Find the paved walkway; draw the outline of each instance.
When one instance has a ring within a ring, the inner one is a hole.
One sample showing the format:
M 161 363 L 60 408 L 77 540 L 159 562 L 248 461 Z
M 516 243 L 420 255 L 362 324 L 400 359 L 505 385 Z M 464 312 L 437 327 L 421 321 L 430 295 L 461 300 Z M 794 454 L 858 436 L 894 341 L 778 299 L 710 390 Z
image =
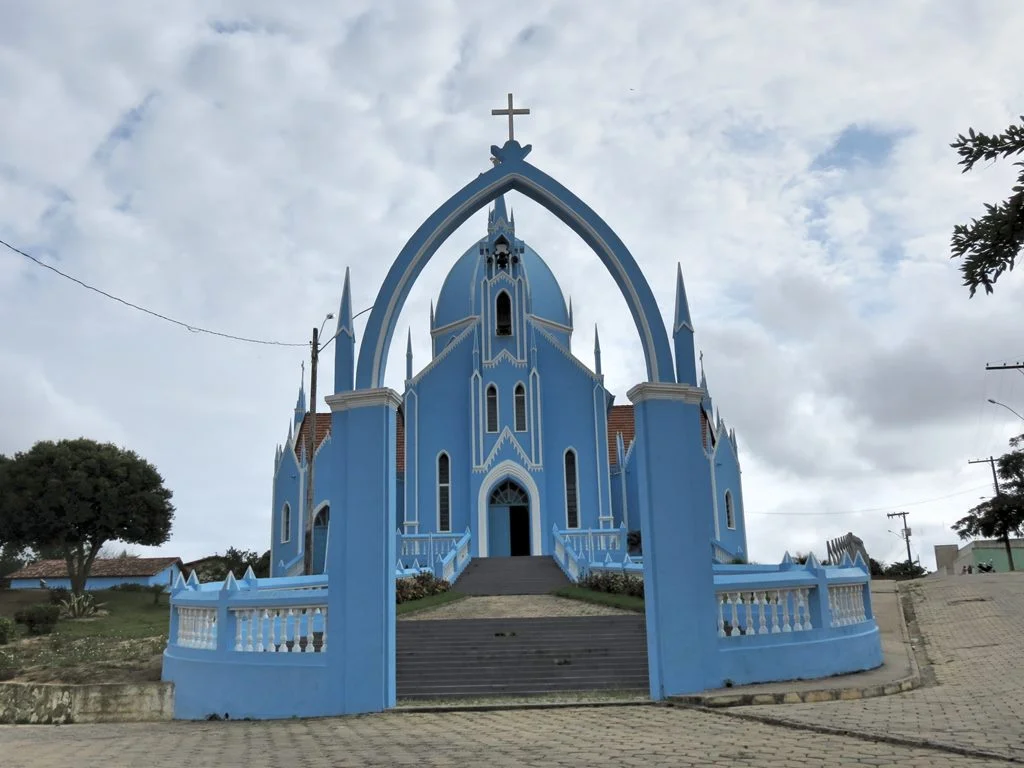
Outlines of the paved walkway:
M 442 605 L 437 608 L 415 612 L 398 618 L 405 621 L 420 620 L 568 617 L 618 615 L 638 615 L 634 612 L 611 607 L 548 595 L 512 595 L 506 596 L 473 596 Z
M 435 713 L 401 713 L 311 721 L 175 723 L 65 726 L 0 726 L 0 765 L 9 768 L 44 766 L 178 768 L 182 765 L 339 766 L 437 766 L 486 764 L 492 766 L 587 766 L 602 764 L 656 768 L 660 766 L 890 766 L 901 768 L 967 768 L 1024 763 L 1024 575 L 1000 574 L 915 581 L 916 612 L 937 684 L 906 694 L 869 700 L 713 710 L 636 706 Z

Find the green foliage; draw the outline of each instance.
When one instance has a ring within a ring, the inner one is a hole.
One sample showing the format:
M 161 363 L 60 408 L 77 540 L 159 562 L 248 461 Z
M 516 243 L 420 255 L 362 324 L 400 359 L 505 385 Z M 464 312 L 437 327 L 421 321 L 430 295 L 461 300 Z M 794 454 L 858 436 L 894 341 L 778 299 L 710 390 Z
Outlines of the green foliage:
M 633 530 L 627 532 L 627 546 L 629 554 L 642 554 L 642 534 L 640 530 Z
M 643 612 L 645 608 L 644 598 L 623 594 L 618 594 L 596 591 L 577 585 L 570 585 L 556 590 L 553 594 L 559 597 L 638 612 Z
M 0 617 L 0 645 L 5 645 L 14 637 L 15 629 L 15 624 L 11 619 L 4 617 Z
M 47 589 L 50 604 L 55 605 L 60 605 L 64 602 L 67 601 L 71 594 L 70 590 L 62 587 L 56 587 Z
M 396 606 L 396 615 L 404 615 L 424 610 L 432 609 L 448 603 L 458 601 L 469 596 L 451 591 L 439 593 L 415 600 L 398 603 Z
M 82 593 L 92 565 L 105 543 L 113 540 L 145 545 L 160 545 L 169 538 L 174 511 L 170 491 L 164 487 L 163 478 L 151 464 L 132 452 L 112 445 L 81 438 L 56 442 L 42 441 L 29 450 L 2 462 L 3 481 L 0 485 L 0 541 L 36 549 L 59 550 L 59 557 L 69 562 L 72 592 Z
M 919 578 L 927 573 L 926 569 L 921 566 L 917 563 L 910 563 L 906 561 L 900 561 L 890 565 L 884 569 L 884 576 L 893 579 L 904 579 Z
M 886 567 L 884 562 L 875 560 L 875 559 L 869 557 L 869 562 L 870 576 L 875 577 L 880 577 L 885 575 L 886 571 Z
M 597 592 L 643 598 L 644 594 L 644 583 L 641 577 L 626 574 L 607 571 L 592 571 L 577 584 L 581 587 Z
M 60 603 L 61 615 L 66 618 L 75 619 L 95 616 L 99 609 L 103 607 L 102 604 L 97 604 L 93 595 L 89 593 L 83 593 L 78 595 L 72 594 L 68 598 Z
M 1021 169 L 1009 197 L 999 204 L 985 204 L 986 213 L 979 219 L 972 219 L 970 225 L 956 225 L 954 229 L 951 244 L 953 257 L 962 259 L 963 284 L 969 288 L 972 298 L 980 285 L 990 295 L 993 291 L 993 285 L 1002 274 L 1013 269 L 1016 258 L 1024 246 L 1024 162 L 1018 161 L 1013 164 Z M 950 146 L 957 150 L 964 173 L 968 172 L 980 161 L 990 161 L 1024 153 L 1024 114 L 1019 125 L 1011 125 L 1001 134 L 989 135 L 975 132 L 971 127 L 968 136 L 960 135 Z
M 17 659 L 14 653 L 8 650 L 0 649 L 0 682 L 9 680 L 16 676 L 19 670 Z
M 249 567 L 252 567 L 254 574 L 257 578 L 267 578 L 270 574 L 270 549 L 260 555 L 254 551 L 229 547 L 223 555 L 216 554 L 210 559 L 202 563 L 195 569 L 199 580 L 204 583 L 224 580 L 227 576 L 228 572 L 232 572 L 236 578 L 241 578 Z
M 32 558 L 32 552 L 19 545 L 13 544 L 0 544 L 0 580 L 20 569 L 29 563 Z
M 437 579 L 430 571 L 422 572 L 414 577 L 396 579 L 396 603 L 400 604 L 405 602 L 421 599 L 449 591 L 451 586 L 448 581 Z
M 999 458 L 997 474 L 1001 481 L 999 493 L 971 509 L 966 516 L 954 523 L 952 528 L 963 540 L 981 537 L 1001 540 L 1005 545 L 1010 570 L 1016 570 L 1010 538 L 1024 534 L 1024 447 L 1024 436 L 1019 436 L 1010 440 L 1012 450 Z
M 47 604 L 36 604 L 18 611 L 14 616 L 15 622 L 24 625 L 29 635 L 40 635 L 49 634 L 55 628 L 60 617 L 61 610 L 60 606 Z

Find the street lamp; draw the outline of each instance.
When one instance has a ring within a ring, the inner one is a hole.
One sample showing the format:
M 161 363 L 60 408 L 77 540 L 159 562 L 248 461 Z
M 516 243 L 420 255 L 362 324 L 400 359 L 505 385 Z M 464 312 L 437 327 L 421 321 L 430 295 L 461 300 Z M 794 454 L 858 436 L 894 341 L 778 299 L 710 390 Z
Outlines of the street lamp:
M 1024 417 L 1019 413 L 1007 405 L 1003 403 L 990 398 L 988 400 L 989 404 L 994 404 L 1002 407 L 1010 412 L 1019 418 L 1024 422 Z

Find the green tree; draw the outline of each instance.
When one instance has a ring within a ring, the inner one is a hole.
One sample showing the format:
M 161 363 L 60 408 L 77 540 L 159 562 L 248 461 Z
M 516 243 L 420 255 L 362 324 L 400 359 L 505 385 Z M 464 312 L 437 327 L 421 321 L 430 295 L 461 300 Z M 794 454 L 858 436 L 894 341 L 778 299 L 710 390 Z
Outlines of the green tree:
M 1024 245 L 1024 162 L 1018 161 L 1013 164 L 1021 169 L 1008 199 L 998 204 L 985 204 L 986 212 L 980 219 L 973 219 L 970 225 L 955 225 L 951 244 L 953 257 L 962 259 L 961 271 L 972 298 L 980 285 L 988 293 L 992 293 L 994 284 L 1003 273 L 1012 270 L 1016 259 Z M 1011 125 L 1002 134 L 990 135 L 976 132 L 971 127 L 967 136 L 961 135 L 950 146 L 957 150 L 964 173 L 969 172 L 980 161 L 990 161 L 1024 153 L 1024 114 L 1019 125 Z
M 980 537 L 1001 540 L 1006 550 L 1010 571 L 1016 570 L 1010 538 L 1024 533 L 1024 446 L 1024 435 L 1011 439 L 1010 444 L 1014 449 L 998 459 L 997 474 L 1001 481 L 999 493 L 975 507 L 964 517 L 951 526 L 963 540 Z
M 40 551 L 58 552 L 67 565 L 73 592 L 81 595 L 93 563 L 105 543 L 113 540 L 142 545 L 158 545 L 168 541 L 174 514 L 170 493 L 155 467 L 134 453 L 111 444 L 81 438 L 56 442 L 43 441 L 3 463 L 0 487 L 0 541 Z

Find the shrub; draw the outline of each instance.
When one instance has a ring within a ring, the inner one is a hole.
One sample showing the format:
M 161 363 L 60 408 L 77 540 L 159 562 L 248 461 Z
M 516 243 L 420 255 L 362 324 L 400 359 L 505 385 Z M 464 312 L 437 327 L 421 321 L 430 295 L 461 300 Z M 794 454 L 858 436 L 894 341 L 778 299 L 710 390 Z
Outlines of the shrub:
M 10 680 L 19 672 L 16 662 L 15 655 L 11 652 L 0 648 L 0 681 Z
M 24 625 L 30 635 L 37 635 L 50 634 L 59 620 L 61 610 L 60 606 L 45 604 L 36 604 L 16 612 L 15 617 L 16 622 Z
M 414 577 L 401 578 L 396 581 L 396 604 L 423 598 L 449 591 L 450 587 L 449 582 L 436 578 L 429 570 L 418 574 Z
M 0 645 L 5 645 L 14 637 L 15 625 L 11 619 L 4 617 L 0 617 Z
M 60 604 L 61 614 L 62 616 L 73 619 L 94 616 L 102 605 L 96 604 L 94 596 L 88 593 L 84 593 L 80 595 L 72 595 Z
M 644 598 L 644 583 L 642 578 L 633 575 L 608 571 L 593 571 L 579 582 L 579 586 L 596 591 L 615 594 Z
M 62 587 L 56 587 L 54 588 L 48 588 L 48 595 L 50 604 L 55 605 L 59 605 L 65 601 L 70 597 L 71 593 L 69 589 Z

